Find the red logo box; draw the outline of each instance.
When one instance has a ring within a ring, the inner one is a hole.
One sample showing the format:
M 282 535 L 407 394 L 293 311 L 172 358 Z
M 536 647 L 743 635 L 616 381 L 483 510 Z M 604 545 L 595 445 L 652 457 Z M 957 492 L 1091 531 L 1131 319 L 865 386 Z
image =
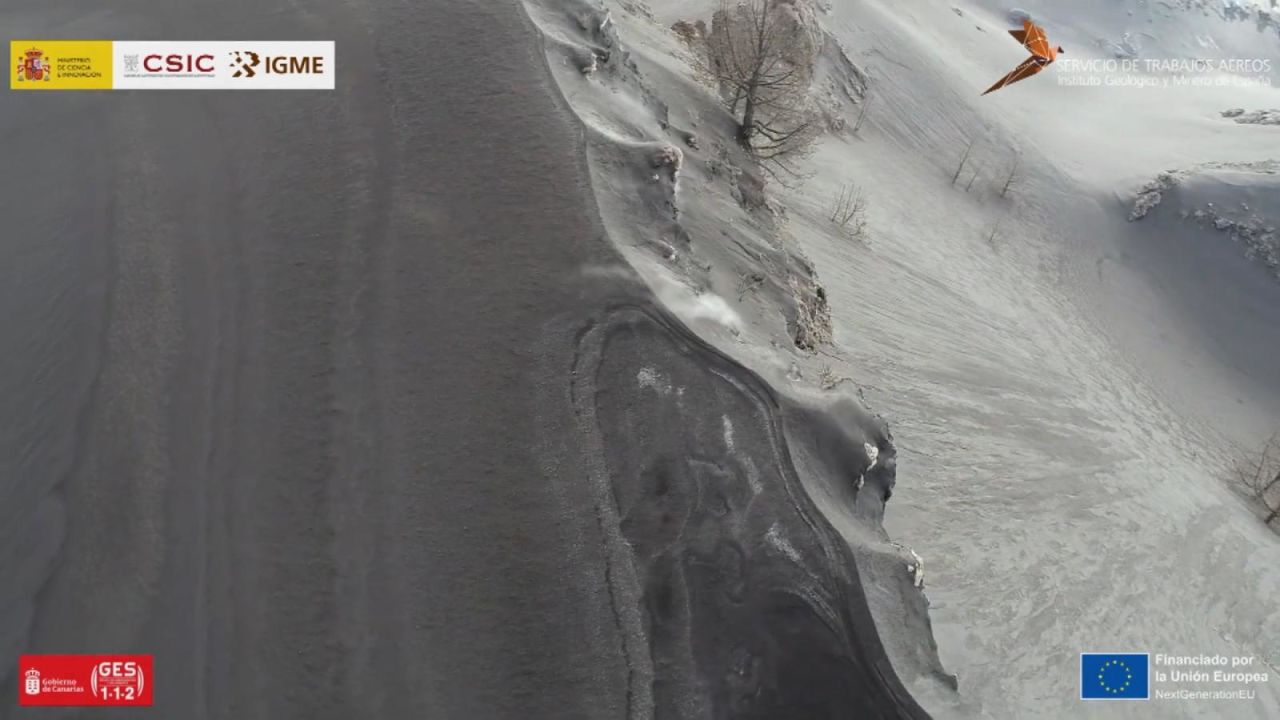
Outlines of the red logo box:
M 24 655 L 19 658 L 18 687 L 19 704 L 23 706 L 152 706 L 153 655 Z

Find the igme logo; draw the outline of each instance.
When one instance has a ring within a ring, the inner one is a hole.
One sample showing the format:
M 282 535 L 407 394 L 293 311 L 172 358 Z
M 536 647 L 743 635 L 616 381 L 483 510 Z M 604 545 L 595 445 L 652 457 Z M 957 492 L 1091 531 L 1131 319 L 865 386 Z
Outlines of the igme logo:
M 232 53 L 232 59 L 231 66 L 235 71 L 232 76 L 236 78 L 245 77 L 254 77 L 256 74 L 255 68 L 261 63 L 261 59 L 258 53 L 250 51 L 236 51 Z
M 321 75 L 325 73 L 325 58 L 321 55 L 286 55 L 264 56 L 252 51 L 232 51 L 231 67 L 235 70 L 232 77 L 239 78 L 253 78 L 260 72 L 265 75 Z

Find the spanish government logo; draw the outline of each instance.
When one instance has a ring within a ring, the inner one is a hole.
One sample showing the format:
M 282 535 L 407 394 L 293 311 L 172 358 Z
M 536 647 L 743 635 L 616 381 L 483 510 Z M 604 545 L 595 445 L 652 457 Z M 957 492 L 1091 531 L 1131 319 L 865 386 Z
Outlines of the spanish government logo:
M 10 41 L 10 55 L 17 65 L 11 65 L 10 88 L 17 90 L 107 90 L 112 88 L 112 43 L 108 41 L 19 39 Z
M 1081 699 L 1150 699 L 1149 654 L 1091 653 L 1082 653 L 1080 669 Z
M 33 46 L 18 57 L 17 82 L 32 82 L 49 81 L 52 77 L 52 72 L 42 50 Z

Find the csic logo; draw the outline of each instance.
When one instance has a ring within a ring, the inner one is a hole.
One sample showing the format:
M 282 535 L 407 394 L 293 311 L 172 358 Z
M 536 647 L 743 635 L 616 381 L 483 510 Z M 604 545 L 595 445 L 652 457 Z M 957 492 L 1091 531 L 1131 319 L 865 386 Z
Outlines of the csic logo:
M 42 50 L 34 47 L 25 51 L 25 55 L 18 58 L 17 75 L 17 81 L 49 81 L 52 77 L 51 67 L 45 58 Z
M 321 75 L 325 74 L 324 55 L 289 55 L 263 56 L 253 51 L 232 51 L 231 66 L 234 70 L 233 78 L 252 78 L 261 73 L 265 75 Z
M 146 55 L 142 60 L 143 70 L 149 73 L 214 73 L 214 55 L 208 54 L 189 54 L 170 54 L 166 55 L 154 54 Z
M 150 53 L 146 54 L 124 54 L 123 61 L 125 75 L 157 76 L 212 75 L 215 71 L 215 56 L 210 53 Z

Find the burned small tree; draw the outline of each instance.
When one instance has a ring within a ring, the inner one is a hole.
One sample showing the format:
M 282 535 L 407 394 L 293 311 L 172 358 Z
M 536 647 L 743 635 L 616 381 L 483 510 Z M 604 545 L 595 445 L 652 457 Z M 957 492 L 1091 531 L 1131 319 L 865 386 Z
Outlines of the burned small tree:
M 866 230 L 866 199 L 862 190 L 858 185 L 850 183 L 842 186 L 834 202 L 830 216 L 830 220 L 838 226 L 853 239 L 860 240 L 865 240 Z
M 979 177 L 983 169 L 983 165 L 979 165 L 974 171 L 968 182 L 965 187 L 965 192 L 968 193 L 972 187 L 974 183 Z
M 766 277 L 763 272 L 753 271 L 740 273 L 737 289 L 737 293 L 738 301 L 741 302 L 747 294 L 756 292 L 764 284 Z
M 987 237 L 988 244 L 993 248 L 997 248 L 998 241 L 1005 218 L 1004 216 L 1000 216 L 992 226 Z
M 974 141 L 970 140 L 967 145 L 963 154 L 960 158 L 959 163 L 951 181 L 953 185 L 957 182 L 967 163 L 974 145 Z
M 1270 438 L 1259 451 L 1244 458 L 1236 464 L 1234 481 L 1251 501 L 1255 502 L 1263 510 L 1264 523 L 1270 526 L 1280 517 L 1280 432 Z
M 806 25 L 798 3 L 784 0 L 723 0 L 713 18 L 712 29 L 707 39 L 709 73 L 720 85 L 726 108 L 732 113 L 738 125 L 737 139 L 740 145 L 759 159 L 770 171 L 779 170 L 795 175 L 787 161 L 809 150 L 820 131 L 821 124 L 808 96 L 820 42 Z
M 1000 193 L 1001 197 L 1006 197 L 1017 178 L 1020 167 L 1021 155 L 1016 153 L 1012 166 Z

